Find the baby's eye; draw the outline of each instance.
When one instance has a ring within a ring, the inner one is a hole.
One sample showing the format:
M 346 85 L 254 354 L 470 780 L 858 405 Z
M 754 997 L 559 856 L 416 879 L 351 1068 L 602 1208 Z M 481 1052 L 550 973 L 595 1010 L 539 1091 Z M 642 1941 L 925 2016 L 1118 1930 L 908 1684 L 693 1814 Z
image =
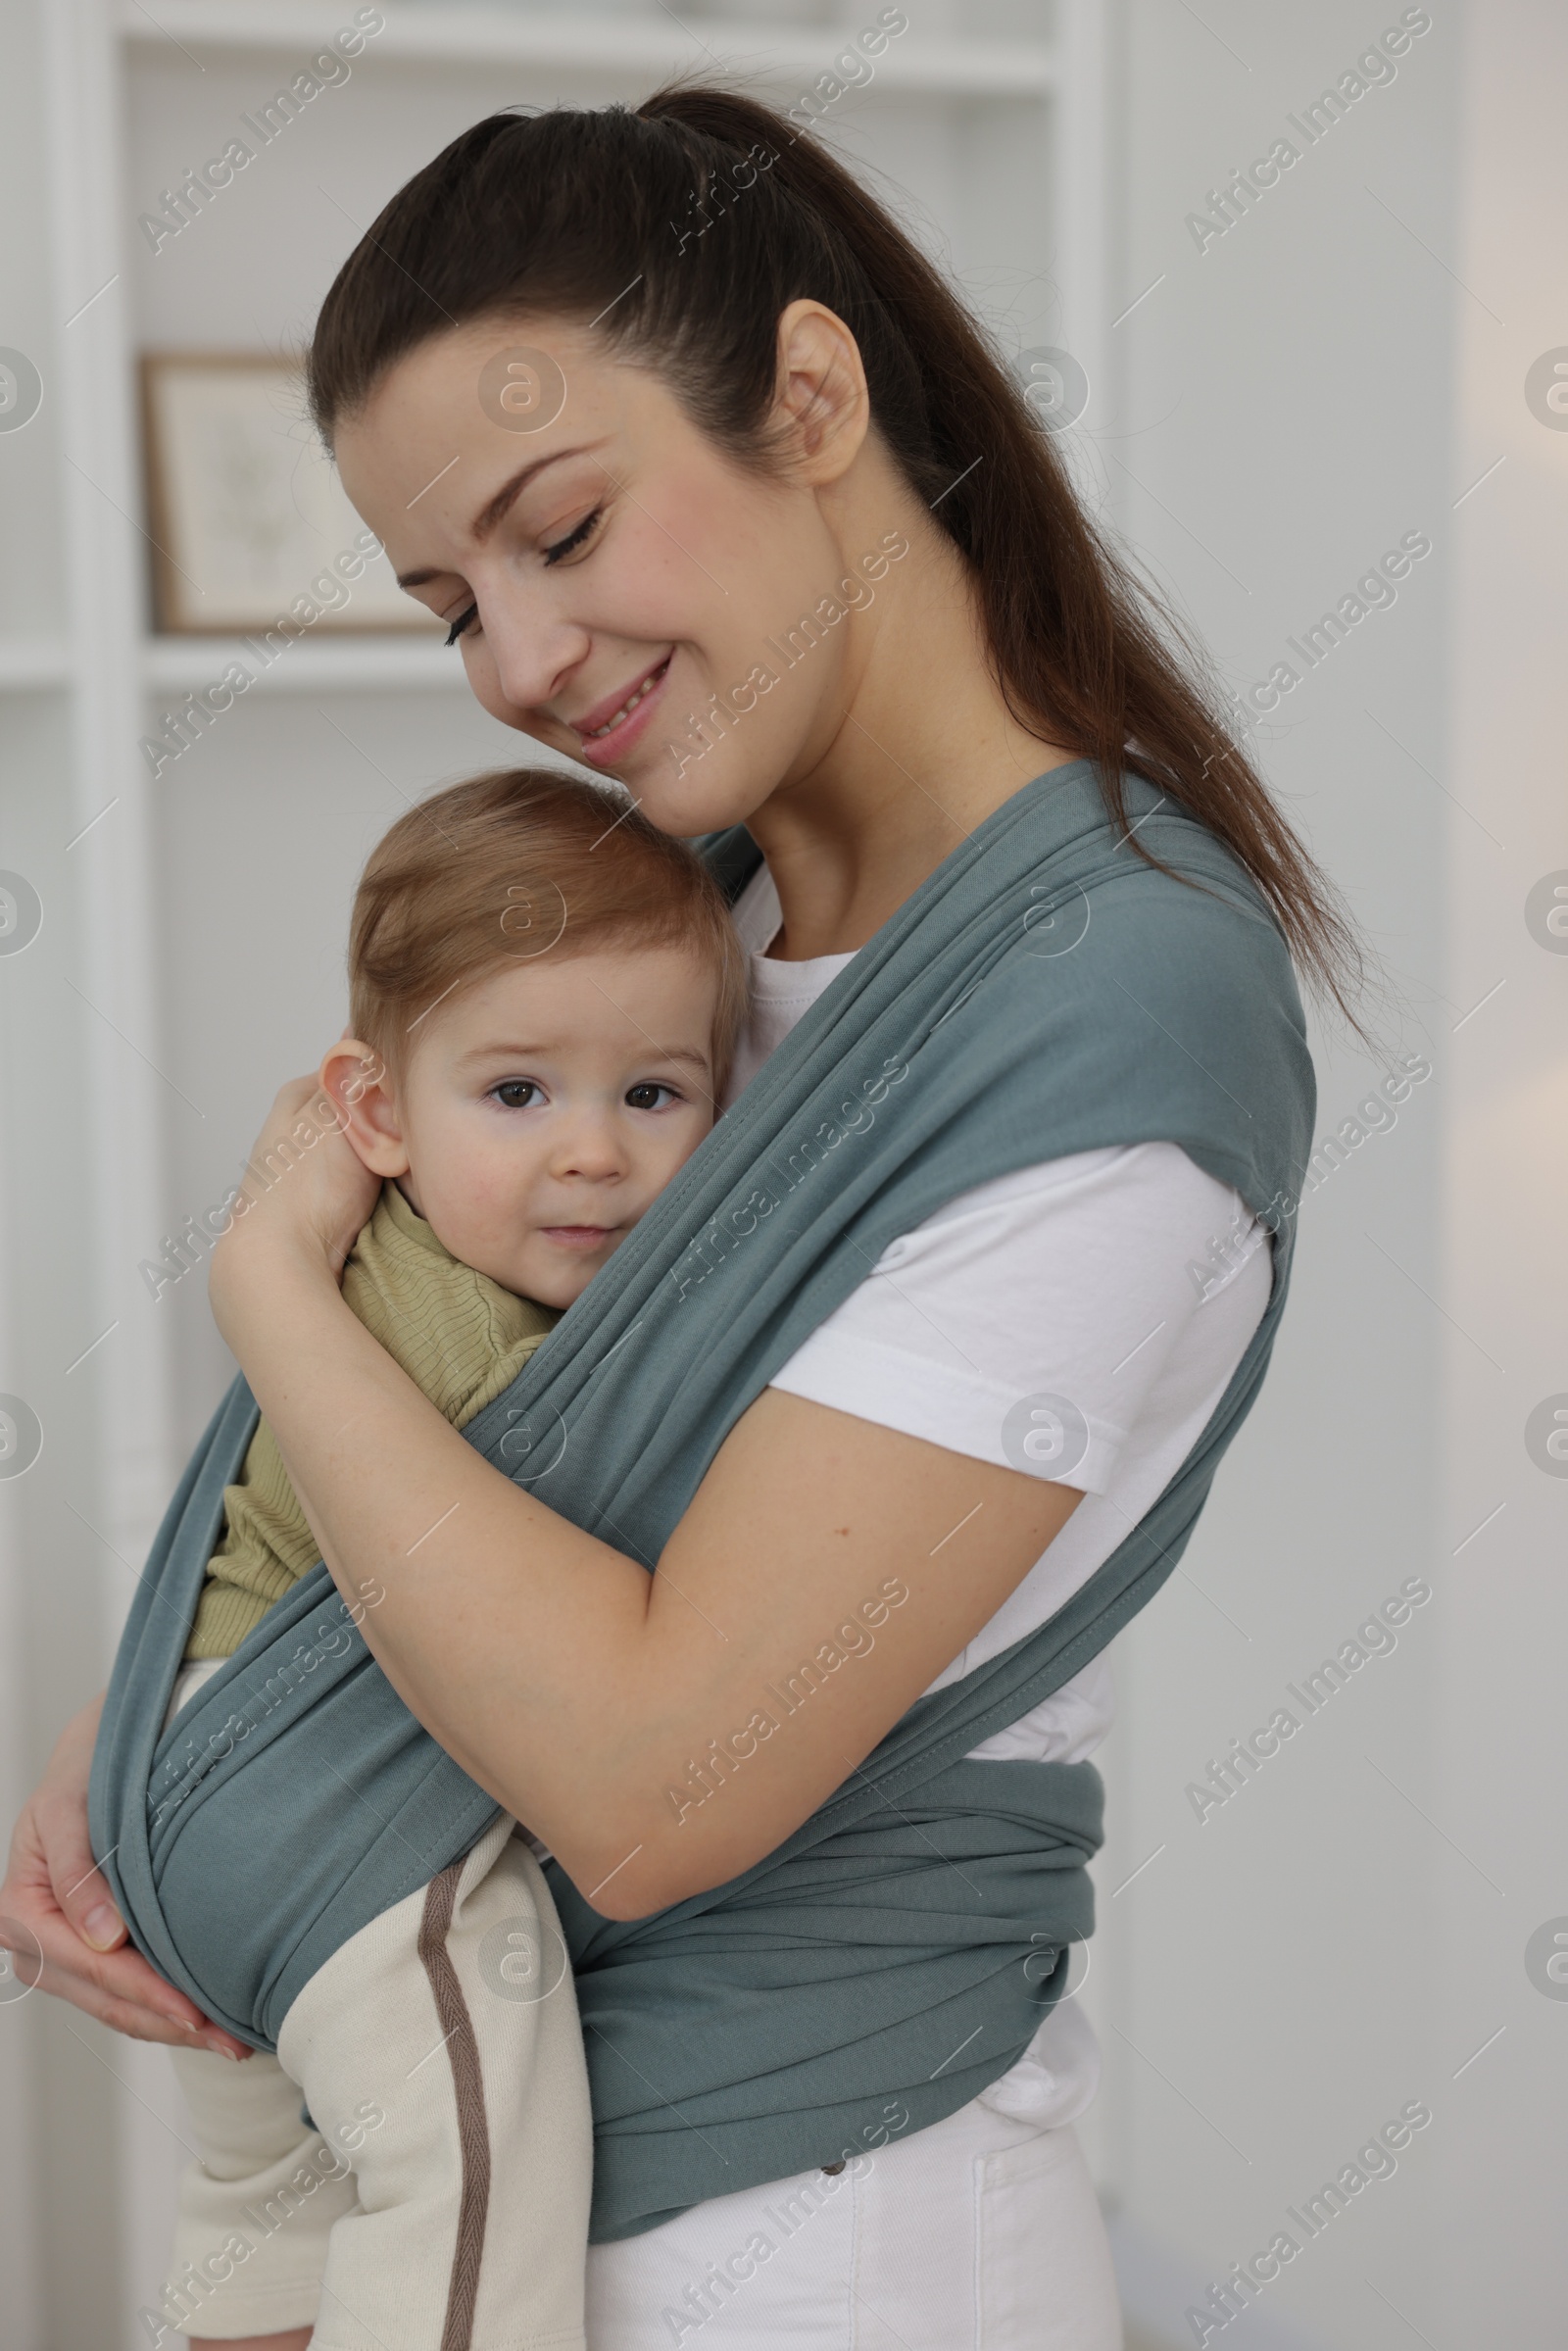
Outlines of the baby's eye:
M 674 1088 L 651 1081 L 637 1084 L 628 1089 L 624 1099 L 628 1106 L 641 1110 L 655 1110 L 662 1105 L 658 1098 L 664 1097 L 671 1101 L 680 1099 Z
M 518 1080 L 503 1082 L 491 1090 L 493 1098 L 510 1109 L 520 1109 L 532 1106 L 535 1102 L 542 1099 L 541 1091 L 533 1081 Z

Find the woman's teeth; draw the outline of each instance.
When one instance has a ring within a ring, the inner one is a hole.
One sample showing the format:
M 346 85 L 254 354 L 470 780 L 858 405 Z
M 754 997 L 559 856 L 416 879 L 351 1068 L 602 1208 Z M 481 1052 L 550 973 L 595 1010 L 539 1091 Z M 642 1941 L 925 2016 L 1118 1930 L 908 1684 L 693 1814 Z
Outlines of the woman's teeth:
M 670 656 L 666 658 L 627 701 L 601 726 L 590 733 L 584 740 L 601 739 L 618 726 L 648 694 L 660 684 L 667 668 Z

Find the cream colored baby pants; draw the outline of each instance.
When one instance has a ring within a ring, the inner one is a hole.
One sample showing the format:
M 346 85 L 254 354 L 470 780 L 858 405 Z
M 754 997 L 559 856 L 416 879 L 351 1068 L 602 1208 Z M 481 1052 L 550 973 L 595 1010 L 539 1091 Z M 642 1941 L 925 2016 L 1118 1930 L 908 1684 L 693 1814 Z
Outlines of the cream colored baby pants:
M 201 2159 L 184 2173 L 168 2292 L 155 2319 L 169 2333 L 229 2339 L 315 2324 L 314 2351 L 583 2351 L 585 2247 L 592 2174 L 591 2113 L 572 1979 L 551 1893 L 531 1850 L 505 1816 L 466 1856 L 355 1935 L 305 1985 L 283 2019 L 276 2059 L 259 2051 L 238 2064 L 204 2050 L 172 2051 Z

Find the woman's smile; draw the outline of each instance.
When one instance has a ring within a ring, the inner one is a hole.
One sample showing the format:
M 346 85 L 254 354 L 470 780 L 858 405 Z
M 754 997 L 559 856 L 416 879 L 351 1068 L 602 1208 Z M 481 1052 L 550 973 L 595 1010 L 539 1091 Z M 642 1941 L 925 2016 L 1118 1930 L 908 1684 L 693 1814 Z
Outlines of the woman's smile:
M 629 688 L 616 688 L 614 701 L 600 702 L 573 724 L 582 741 L 579 757 L 588 764 L 607 765 L 621 758 L 645 732 L 662 693 L 673 656 L 671 651 L 641 675 Z

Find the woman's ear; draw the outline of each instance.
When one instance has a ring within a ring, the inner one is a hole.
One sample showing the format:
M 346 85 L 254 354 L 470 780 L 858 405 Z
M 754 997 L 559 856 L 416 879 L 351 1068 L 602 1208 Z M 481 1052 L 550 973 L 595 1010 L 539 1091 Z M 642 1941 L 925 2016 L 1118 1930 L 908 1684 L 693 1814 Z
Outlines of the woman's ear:
M 835 313 L 813 298 L 801 297 L 787 305 L 779 318 L 777 403 L 797 438 L 796 470 L 801 478 L 815 487 L 837 481 L 852 464 L 869 429 L 870 410 L 863 366 L 854 336 Z
M 319 1081 L 337 1110 L 341 1129 L 367 1169 L 388 1181 L 408 1173 L 411 1161 L 403 1137 L 399 1106 L 387 1067 L 379 1053 L 362 1041 L 346 1035 L 329 1049 L 320 1065 Z

